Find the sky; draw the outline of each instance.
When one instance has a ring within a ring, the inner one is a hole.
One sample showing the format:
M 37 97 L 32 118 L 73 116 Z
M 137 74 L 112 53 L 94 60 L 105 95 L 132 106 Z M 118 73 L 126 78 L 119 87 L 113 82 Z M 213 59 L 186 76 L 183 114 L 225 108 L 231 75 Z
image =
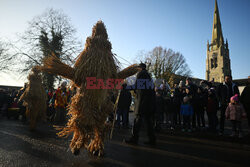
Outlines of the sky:
M 15 39 L 17 33 L 22 33 L 27 29 L 29 21 L 36 16 L 40 15 L 46 11 L 46 9 L 51 8 L 62 10 L 71 20 L 71 24 L 77 29 L 77 35 L 82 42 L 83 47 L 87 36 L 91 36 L 92 27 L 98 20 L 102 20 L 105 24 L 113 48 L 113 52 L 124 59 L 119 59 L 124 65 L 129 62 L 131 65 L 141 51 L 149 51 L 157 46 L 161 46 L 165 48 L 170 48 L 183 54 L 192 72 L 192 76 L 198 78 L 205 79 L 206 58 L 207 40 L 211 41 L 212 35 L 213 13 L 214 12 L 215 0 L 0 0 L 0 38 L 5 39 Z M 247 78 L 250 74 L 250 69 L 249 65 L 250 59 L 250 30 L 250 0 L 218 0 L 218 4 L 224 40 L 228 39 L 231 62 L 232 75 L 234 79 Z M 0 85 L 23 85 L 24 79 L 20 79 L 19 75 L 12 73 L 4 74 L 0 72 Z

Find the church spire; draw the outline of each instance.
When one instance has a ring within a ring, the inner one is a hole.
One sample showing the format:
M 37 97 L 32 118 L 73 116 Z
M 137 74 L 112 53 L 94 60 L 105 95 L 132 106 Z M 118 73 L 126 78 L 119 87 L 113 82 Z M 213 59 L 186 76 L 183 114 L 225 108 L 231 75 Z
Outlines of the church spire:
M 224 42 L 222 31 L 220 19 L 218 6 L 217 1 L 218 0 L 215 0 L 215 4 L 214 17 L 213 24 L 212 39 L 211 43 L 213 44 L 217 44 L 215 45 L 219 46 L 221 45 L 225 43 Z

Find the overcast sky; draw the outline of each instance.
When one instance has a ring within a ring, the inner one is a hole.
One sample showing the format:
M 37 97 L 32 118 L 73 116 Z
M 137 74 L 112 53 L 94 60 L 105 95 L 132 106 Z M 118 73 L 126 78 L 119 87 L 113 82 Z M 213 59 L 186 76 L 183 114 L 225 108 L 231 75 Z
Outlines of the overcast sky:
M 194 77 L 205 79 L 206 48 L 207 40 L 211 41 L 214 6 L 215 0 L 0 0 L 0 38 L 9 39 L 15 39 L 17 33 L 23 33 L 29 24 L 26 23 L 36 16 L 41 14 L 48 8 L 60 9 L 71 18 L 71 23 L 77 30 L 77 34 L 83 45 L 87 36 L 91 35 L 92 26 L 99 20 L 103 20 L 106 26 L 110 40 L 112 44 L 114 53 L 132 63 L 135 58 L 141 50 L 149 51 L 158 46 L 169 48 L 182 53 L 186 59 Z M 250 0 L 218 0 L 219 9 L 221 20 L 224 39 L 228 39 L 230 52 L 232 74 L 235 79 L 242 78 L 247 78 L 250 74 L 250 69 L 249 65 L 250 59 L 249 51 L 250 47 L 250 19 Z M 0 85 L 23 85 L 23 80 L 18 80 L 17 74 L 4 74 L 0 73 Z

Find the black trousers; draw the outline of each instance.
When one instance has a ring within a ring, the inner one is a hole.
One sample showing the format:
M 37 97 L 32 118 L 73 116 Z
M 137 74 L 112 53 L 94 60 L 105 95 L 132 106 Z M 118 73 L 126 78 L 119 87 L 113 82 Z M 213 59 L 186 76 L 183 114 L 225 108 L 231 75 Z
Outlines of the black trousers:
M 190 129 L 191 127 L 191 116 L 189 115 L 183 115 L 183 128 L 186 129 Z
M 250 129 L 250 111 L 249 110 L 245 111 L 247 112 L 248 126 Z
M 197 110 L 198 110 L 196 106 L 194 105 L 192 105 L 193 109 L 192 122 L 192 128 L 196 128 L 197 124 L 196 126 L 197 114 Z
M 139 137 L 139 133 L 142 125 L 143 120 L 144 120 L 147 126 L 147 132 L 149 140 L 150 141 L 154 142 L 156 139 L 155 140 L 154 125 L 154 115 L 152 114 L 142 114 L 138 113 L 137 115 L 136 113 L 136 118 L 134 120 L 134 125 L 132 131 L 132 136 L 135 141 L 138 141 Z
M 216 127 L 218 122 L 217 113 L 215 112 L 207 112 L 209 127 L 209 129 L 212 131 L 216 131 Z
M 225 113 L 227 106 L 227 105 L 222 105 L 220 111 L 220 131 L 223 132 L 224 132 L 225 117 Z
M 202 127 L 200 126 L 205 127 L 205 122 L 204 113 L 204 109 L 203 108 L 199 108 L 196 112 L 197 118 L 198 127 Z

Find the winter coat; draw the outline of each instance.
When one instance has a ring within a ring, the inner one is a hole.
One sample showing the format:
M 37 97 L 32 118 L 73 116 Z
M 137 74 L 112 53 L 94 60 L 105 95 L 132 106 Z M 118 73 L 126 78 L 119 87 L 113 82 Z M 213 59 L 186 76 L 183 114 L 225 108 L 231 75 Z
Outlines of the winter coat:
M 8 98 L 7 95 L 4 91 L 0 91 L 0 110 L 1 108 L 4 104 L 7 104 L 8 100 L 7 102 Z
M 217 93 L 218 99 L 221 105 L 228 105 L 228 104 L 230 101 L 230 99 L 233 95 L 238 94 L 239 94 L 239 90 L 237 85 L 233 83 L 231 84 L 233 85 L 229 86 L 225 83 L 221 84 L 220 84 L 217 89 Z M 231 94 L 228 92 L 232 92 Z M 231 89 L 230 91 L 228 90 Z
M 173 104 L 176 106 L 180 106 L 182 102 L 183 96 L 182 98 L 182 93 L 180 92 L 178 88 L 175 88 L 173 96 Z
M 54 95 L 53 100 L 54 98 L 54 107 L 56 108 L 60 107 L 61 108 L 65 108 L 67 105 L 69 94 L 69 92 L 65 92 L 61 89 L 59 88 L 55 91 Z
M 193 114 L 193 107 L 189 104 L 182 104 L 181 107 L 180 111 L 181 115 L 188 116 L 192 116 Z
M 156 111 L 155 109 L 156 113 L 162 113 L 164 110 L 164 101 L 162 96 L 160 95 L 156 95 L 155 99 L 156 101 L 155 107 Z
M 189 90 L 190 90 L 190 94 L 193 96 L 196 96 L 198 87 L 196 87 L 198 86 L 193 83 L 189 83 L 191 84 L 186 85 Z
M 118 103 L 118 109 L 122 109 L 129 110 L 129 108 L 131 104 L 132 99 L 131 94 L 129 91 L 130 90 L 122 89 L 120 93 L 120 95 Z
M 136 85 L 136 90 L 135 107 L 135 113 L 138 114 L 148 114 L 150 115 L 154 113 L 155 99 L 155 95 L 154 88 L 149 87 L 147 90 L 146 82 L 145 84 L 144 82 L 145 88 L 146 89 L 141 89 L 137 88 L 138 80 L 144 79 L 150 81 L 152 81 L 151 77 L 147 71 L 148 70 L 142 70 L 137 74 Z
M 203 93 L 197 93 L 197 95 L 196 95 L 194 100 L 195 102 L 194 103 L 197 110 L 198 111 L 204 111 L 205 103 L 205 97 Z
M 208 113 L 217 112 L 218 108 L 219 107 L 218 102 L 215 96 L 208 96 L 206 107 L 207 114 Z
M 250 114 L 250 85 L 247 85 L 244 89 L 241 95 L 241 101 L 247 113 Z
M 246 116 L 246 114 L 242 104 L 234 104 L 230 103 L 227 108 L 225 114 L 226 118 L 230 120 L 242 121 L 241 120 L 242 118 Z

